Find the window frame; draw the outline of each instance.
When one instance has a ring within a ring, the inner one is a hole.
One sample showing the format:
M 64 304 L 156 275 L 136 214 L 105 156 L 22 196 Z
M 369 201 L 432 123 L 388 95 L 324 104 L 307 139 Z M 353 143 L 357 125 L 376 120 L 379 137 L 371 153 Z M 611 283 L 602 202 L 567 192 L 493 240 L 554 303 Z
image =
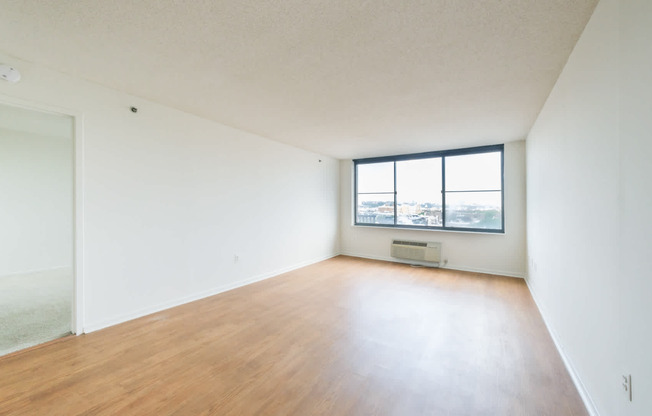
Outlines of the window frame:
M 423 230 L 446 231 L 481 233 L 505 234 L 505 226 L 504 151 L 504 144 L 455 149 L 408 154 L 357 159 L 353 160 L 354 181 L 353 188 L 353 225 L 358 226 Z M 446 226 L 446 157 L 490 153 L 500 152 L 501 198 L 501 229 L 454 227 Z M 441 158 L 442 173 L 441 177 L 442 183 L 441 191 L 442 195 L 442 226 L 426 226 L 403 224 L 397 224 L 398 217 L 397 210 L 397 191 L 396 162 L 425 159 Z M 385 162 L 394 162 L 394 224 L 375 224 L 358 222 L 358 166 L 365 164 L 383 163 Z

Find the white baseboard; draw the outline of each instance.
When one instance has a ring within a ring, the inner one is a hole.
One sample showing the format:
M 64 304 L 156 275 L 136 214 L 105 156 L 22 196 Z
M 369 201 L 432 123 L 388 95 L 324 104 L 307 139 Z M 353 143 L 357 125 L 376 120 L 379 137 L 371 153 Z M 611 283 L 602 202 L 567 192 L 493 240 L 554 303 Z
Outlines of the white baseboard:
M 511 277 L 524 279 L 524 273 L 517 273 L 508 271 L 498 270 L 479 268 L 473 268 L 455 265 L 452 266 L 448 265 L 443 268 L 461 271 L 494 275 Z
M 225 292 L 286 273 L 313 264 L 335 257 L 340 254 L 335 253 L 331 255 L 303 262 L 287 267 L 270 272 L 257 275 L 246 279 L 233 282 L 180 298 L 141 309 L 109 319 L 85 325 L 82 333 L 89 333 L 115 325 L 139 318 L 174 307 L 201 299 Z
M 439 268 L 463 271 L 495 275 L 506 276 L 511 277 L 524 278 L 524 274 L 505 271 L 487 269 L 473 268 L 455 265 L 446 265 Z M 362 254 L 350 252 L 341 252 L 342 255 L 384 261 L 406 264 L 413 264 L 415 263 L 408 260 L 403 260 L 387 256 L 381 256 Z
M 590 416 L 600 416 L 594 404 L 579 375 L 575 369 L 569 357 L 565 353 L 562 345 L 556 334 L 550 325 L 546 314 L 538 301 L 534 291 L 533 291 L 528 279 L 526 277 L 525 281 L 533 299 L 538 309 L 546 327 L 560 355 L 565 366 L 571 377 Z

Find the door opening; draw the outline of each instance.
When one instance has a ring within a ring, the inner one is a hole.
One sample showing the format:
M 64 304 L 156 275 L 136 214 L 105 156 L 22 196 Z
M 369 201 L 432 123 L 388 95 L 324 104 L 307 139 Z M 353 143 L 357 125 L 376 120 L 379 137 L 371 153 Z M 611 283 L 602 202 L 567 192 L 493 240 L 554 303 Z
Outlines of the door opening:
M 75 280 L 74 239 L 75 234 L 74 193 L 74 117 L 67 115 L 50 113 L 0 104 L 0 356 L 73 333 L 73 324 Z

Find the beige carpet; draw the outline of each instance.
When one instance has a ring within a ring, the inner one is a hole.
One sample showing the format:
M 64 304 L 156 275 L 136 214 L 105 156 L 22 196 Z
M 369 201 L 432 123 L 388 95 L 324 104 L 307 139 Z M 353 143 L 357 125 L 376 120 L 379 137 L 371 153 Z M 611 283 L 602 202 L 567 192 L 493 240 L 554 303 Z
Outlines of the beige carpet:
M 0 356 L 15 351 L 55 339 L 70 334 L 73 285 L 71 269 L 56 269 L 56 270 L 6 276 L 0 277 Z

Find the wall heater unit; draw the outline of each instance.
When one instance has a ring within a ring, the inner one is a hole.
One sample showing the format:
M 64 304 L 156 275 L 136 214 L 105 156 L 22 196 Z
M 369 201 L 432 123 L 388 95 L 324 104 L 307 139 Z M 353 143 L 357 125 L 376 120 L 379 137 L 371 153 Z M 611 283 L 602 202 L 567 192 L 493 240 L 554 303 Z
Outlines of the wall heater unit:
M 422 262 L 435 263 L 439 264 L 441 260 L 441 243 L 435 242 L 405 241 L 407 240 L 393 240 L 391 247 L 391 256 L 400 259 L 412 260 Z

